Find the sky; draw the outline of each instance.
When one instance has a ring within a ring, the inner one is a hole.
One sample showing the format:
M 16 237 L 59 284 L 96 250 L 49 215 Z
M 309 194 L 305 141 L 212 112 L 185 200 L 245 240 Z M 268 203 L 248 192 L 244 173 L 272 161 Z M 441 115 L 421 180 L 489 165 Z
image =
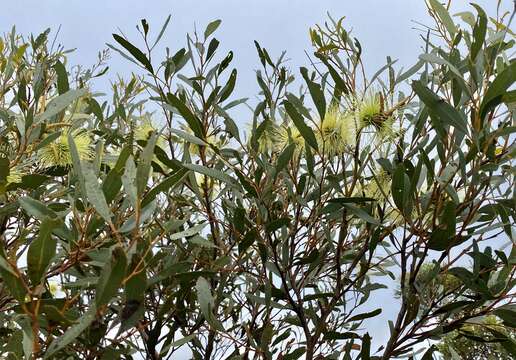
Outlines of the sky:
M 163 54 L 166 46 L 175 52 L 186 44 L 185 35 L 196 27 L 201 33 L 210 21 L 220 18 L 223 22 L 215 36 L 222 42 L 219 48 L 220 57 L 230 50 L 234 52 L 233 65 L 239 69 L 237 96 L 254 96 L 257 91 L 254 71 L 258 68 L 259 63 L 253 40 L 258 40 L 261 45 L 267 48 L 273 57 L 286 50 L 290 65 L 294 70 L 309 63 L 305 51 L 311 52 L 308 30 L 310 26 L 325 21 L 329 12 L 335 18 L 346 16 L 345 27 L 353 29 L 354 36 L 358 37 L 364 49 L 364 60 L 368 73 L 372 74 L 384 64 L 387 55 L 399 60 L 397 66 L 409 67 L 416 61 L 422 45 L 415 21 L 428 22 L 424 0 L 267 0 L 257 1 L 227 0 L 188 1 L 180 0 L 87 0 L 18 0 L 3 2 L 0 14 L 0 32 L 4 33 L 14 25 L 20 34 L 39 33 L 50 27 L 54 31 L 60 27 L 58 42 L 69 48 L 78 49 L 70 57 L 71 64 L 94 65 L 99 51 L 106 48 L 106 43 L 114 43 L 111 33 L 118 33 L 119 29 L 138 45 L 140 39 L 135 27 L 143 17 L 148 20 L 154 34 L 158 33 L 166 17 L 171 14 L 172 20 L 158 50 Z M 110 72 L 95 84 L 99 91 L 109 91 L 109 81 L 115 78 L 117 73 L 127 76 L 132 71 L 136 70 L 133 64 L 113 53 L 109 62 Z M 466 0 L 455 0 L 455 10 L 473 10 Z M 476 0 L 494 13 L 497 0 Z M 503 0 L 507 8 L 511 0 Z
M 106 48 L 106 43 L 115 43 L 111 34 L 121 31 L 138 44 L 139 36 L 135 28 L 142 18 L 146 18 L 155 37 L 166 18 L 171 13 L 172 18 L 167 31 L 158 48 L 164 54 L 164 47 L 170 47 L 173 53 L 186 45 L 185 36 L 196 27 L 201 34 L 210 21 L 221 18 L 222 24 L 215 35 L 220 41 L 219 53 L 221 57 L 231 49 L 234 53 L 233 65 L 238 68 L 237 97 L 254 97 L 258 90 L 255 79 L 255 71 L 260 66 L 253 40 L 257 40 L 274 58 L 286 49 L 290 67 L 298 74 L 298 68 L 309 64 L 305 51 L 311 52 L 308 29 L 315 24 L 324 22 L 329 12 L 335 19 L 345 15 L 345 28 L 353 28 L 353 35 L 359 39 L 364 49 L 363 58 L 368 73 L 372 74 L 385 64 L 386 55 L 398 60 L 396 68 L 408 68 L 417 61 L 417 56 L 422 52 L 421 29 L 417 22 L 429 23 L 424 0 L 263 0 L 259 1 L 227 0 L 184 1 L 158 0 L 19 0 L 3 2 L 0 14 L 0 33 L 6 33 L 14 24 L 20 34 L 39 33 L 50 27 L 54 30 L 60 29 L 57 41 L 67 48 L 78 48 L 70 57 L 71 64 L 93 65 L 97 58 L 97 53 Z M 389 332 L 386 320 L 394 318 L 397 306 L 390 290 L 374 296 L 377 302 L 370 307 L 382 306 L 384 312 L 372 325 L 377 345 L 385 341 Z M 110 72 L 94 86 L 97 90 L 108 92 L 109 81 L 119 74 L 126 76 L 136 70 L 135 65 L 113 53 L 109 62 Z M 454 0 L 451 14 L 466 10 L 474 11 L 467 0 Z M 497 0 L 476 0 L 491 15 L 495 15 Z M 509 9 L 512 5 L 512 0 L 502 0 L 502 8 Z

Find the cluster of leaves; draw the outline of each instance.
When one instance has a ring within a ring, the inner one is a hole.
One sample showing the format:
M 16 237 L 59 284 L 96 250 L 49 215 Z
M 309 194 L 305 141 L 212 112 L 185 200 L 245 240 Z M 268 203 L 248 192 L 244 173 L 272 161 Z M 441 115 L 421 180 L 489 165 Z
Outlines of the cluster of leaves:
M 488 342 L 516 355 L 514 294 L 516 253 L 512 224 L 516 216 L 514 197 L 514 118 L 516 62 L 511 56 L 514 40 L 508 13 L 489 17 L 479 6 L 458 15 L 457 23 L 437 0 L 428 0 L 429 15 L 434 22 L 423 35 L 426 50 L 412 68 L 395 72 L 393 59 L 372 76 L 364 69 L 361 44 L 345 27 L 343 18 L 309 30 L 315 50 L 310 68 L 300 68 L 301 88 L 285 63 L 284 53 L 275 61 L 264 47 L 256 43 L 261 69 L 256 72 L 260 92 L 256 103 L 233 97 L 238 71 L 231 68 L 233 52 L 219 56 L 219 41 L 213 36 L 221 21 L 210 22 L 203 33 L 187 36 L 187 46 L 174 52 L 167 48 L 165 60 L 157 63 L 152 56 L 169 23 L 170 16 L 153 40 L 146 20 L 138 26 L 143 44 L 138 46 L 118 34 L 110 48 L 135 64 L 140 73 L 113 83 L 112 100 L 103 102 L 91 89 L 93 79 L 106 73 L 104 52 L 92 69 L 67 70 L 66 52 L 48 40 L 49 31 L 28 40 L 12 32 L 0 42 L 0 353 L 8 359 L 86 359 L 191 357 L 195 359 L 387 359 L 399 357 L 430 359 L 437 350 L 448 356 L 460 356 L 451 339 Z M 377 299 L 379 295 L 390 300 L 396 318 L 383 325 L 391 331 L 385 343 L 376 343 L 371 325 L 385 308 Z M 242 132 L 237 105 L 245 103 L 253 110 L 248 133 Z M 443 345 L 426 347 L 442 337 Z

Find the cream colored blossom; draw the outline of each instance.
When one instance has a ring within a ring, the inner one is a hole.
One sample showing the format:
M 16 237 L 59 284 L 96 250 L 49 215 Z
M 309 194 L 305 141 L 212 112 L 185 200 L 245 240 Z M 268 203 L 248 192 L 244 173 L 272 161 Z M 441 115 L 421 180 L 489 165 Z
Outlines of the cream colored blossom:
M 199 190 L 203 196 L 206 194 L 206 189 L 209 196 L 207 197 L 212 198 L 216 197 L 219 193 L 219 186 L 215 183 L 214 179 L 210 177 L 203 174 L 197 173 L 195 173 L 195 177 Z
M 303 150 L 305 146 L 305 142 L 303 137 L 297 128 L 297 127 L 289 125 L 284 124 L 278 128 L 277 133 L 276 140 L 274 144 L 276 153 L 282 151 L 285 147 L 289 145 L 291 140 L 295 145 L 295 150 L 298 154 Z
M 60 136 L 49 144 L 48 144 L 40 150 L 38 156 L 40 164 L 45 167 L 60 166 L 67 167 L 72 165 L 72 157 L 68 140 L 68 132 L 64 131 Z M 91 147 L 91 139 L 88 133 L 82 130 L 72 131 L 72 136 L 79 155 L 80 159 L 85 160 L 89 160 L 94 156 L 94 152 Z
M 6 183 L 9 184 L 20 183 L 22 182 L 22 178 L 24 175 L 24 174 L 20 169 L 16 168 L 12 168 L 9 170 L 9 174 L 6 179 Z
M 329 156 L 341 155 L 345 152 L 347 148 L 354 145 L 356 134 L 355 120 L 351 113 L 341 111 L 337 106 L 332 106 L 327 111 L 324 118 L 321 122 L 319 131 L 317 133 L 317 139 L 319 144 L 319 148 L 324 151 L 325 154 Z

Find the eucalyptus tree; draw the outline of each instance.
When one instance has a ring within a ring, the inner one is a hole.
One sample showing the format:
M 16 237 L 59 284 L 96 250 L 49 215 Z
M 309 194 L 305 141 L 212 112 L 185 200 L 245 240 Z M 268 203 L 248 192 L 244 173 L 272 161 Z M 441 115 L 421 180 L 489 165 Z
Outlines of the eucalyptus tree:
M 215 33 L 221 21 L 210 22 L 203 33 L 189 35 L 183 48 L 166 48 L 165 59 L 156 59 L 156 50 L 171 18 L 155 33 L 144 19 L 138 27 L 142 39 L 135 41 L 114 33 L 110 49 L 133 63 L 136 73 L 113 82 L 109 100 L 94 92 L 94 79 L 106 73 L 107 52 L 100 53 L 98 64 L 90 68 L 68 66 L 66 49 L 54 46 L 48 32 L 26 38 L 12 31 L 0 43 L 0 198 L 0 277 L 0 352 L 8 359 L 87 359 L 138 358 L 159 359 L 189 357 L 196 359 L 431 359 L 438 355 L 437 340 L 452 335 L 475 341 L 495 342 L 512 355 L 516 354 L 514 292 L 516 252 L 514 241 L 514 116 L 516 63 L 513 56 L 514 35 L 510 27 L 513 13 L 488 15 L 477 4 L 454 16 L 438 0 L 427 0 L 430 24 L 420 31 L 424 51 L 409 70 L 395 69 L 395 61 L 388 57 L 385 66 L 372 74 L 365 68 L 361 42 L 347 28 L 346 19 L 333 19 L 309 29 L 314 51 L 306 68 L 288 69 L 284 53 L 276 59 L 259 43 L 255 43 L 259 61 L 256 76 L 259 92 L 254 100 L 236 98 L 237 70 L 232 67 L 233 52 L 221 53 Z M 387 309 L 396 315 L 385 323 L 381 312 Z M 381 327 L 390 333 L 385 341 L 377 335 Z M 470 330 L 484 326 L 480 334 Z

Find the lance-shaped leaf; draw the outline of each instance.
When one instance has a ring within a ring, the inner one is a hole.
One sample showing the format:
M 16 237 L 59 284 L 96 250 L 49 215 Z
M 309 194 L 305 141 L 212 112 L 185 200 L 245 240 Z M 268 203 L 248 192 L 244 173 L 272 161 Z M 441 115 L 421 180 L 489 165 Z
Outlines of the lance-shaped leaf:
M 483 98 L 480 108 L 480 118 L 484 119 L 486 115 L 503 101 L 503 98 L 509 88 L 516 80 L 516 61 L 514 61 L 509 65 L 498 75 L 490 86 Z
M 224 101 L 230 96 L 234 89 L 236 81 L 237 75 L 237 70 L 233 69 L 228 80 L 227 84 L 222 89 L 220 93 L 220 97 L 219 102 L 223 102 Z
M 170 105 L 177 109 L 179 113 L 185 120 L 191 129 L 197 137 L 202 139 L 204 138 L 203 133 L 203 129 L 202 124 L 198 118 L 198 117 L 193 114 L 191 110 L 187 107 L 185 103 L 172 93 L 167 93 L 167 100 Z
M 439 227 L 432 232 L 430 239 L 428 243 L 428 247 L 433 250 L 443 251 L 452 246 L 456 243 L 452 241 L 455 235 L 456 231 L 456 207 L 453 201 L 448 201 L 444 206 L 443 212 L 440 217 L 440 222 Z
M 220 25 L 222 21 L 221 22 L 220 18 L 209 23 L 206 28 L 204 32 L 204 37 L 205 39 L 209 37 L 212 33 L 216 31 L 216 30 Z
M 441 126 L 444 125 L 450 125 L 466 135 L 468 131 L 467 128 L 466 121 L 458 111 L 458 110 L 453 107 L 427 87 L 420 81 L 413 81 L 412 86 L 414 90 L 419 97 L 425 104 L 428 107 L 433 119 L 439 121 Z
M 63 335 L 53 340 L 45 353 L 44 359 L 48 359 L 52 357 L 55 353 L 63 349 L 76 339 L 81 333 L 89 327 L 96 318 L 96 309 L 94 305 L 91 305 L 87 312 L 82 315 L 78 320 L 77 324 L 74 325 L 68 328 Z
M 56 250 L 57 242 L 56 238 L 52 236 L 52 230 L 61 224 L 60 219 L 46 217 L 40 224 L 38 235 L 35 240 L 32 241 L 28 249 L 27 256 L 28 275 L 34 285 L 38 285 L 43 277 L 51 260 L 56 255 Z
M 326 111 L 326 101 L 324 96 L 324 92 L 322 91 L 321 86 L 313 81 L 309 77 L 307 68 L 302 67 L 300 71 L 303 77 L 307 84 L 310 94 L 319 113 L 320 119 L 324 119 Z
M 114 247 L 111 258 L 105 265 L 100 275 L 96 289 L 95 303 L 97 307 L 108 303 L 116 294 L 121 285 L 126 273 L 127 259 L 125 252 L 121 247 Z
M 58 218 L 58 215 L 44 204 L 41 202 L 28 196 L 25 196 L 18 199 L 18 202 L 25 212 L 30 216 L 42 221 L 46 218 L 54 218 L 52 219 Z
M 65 66 L 58 60 L 57 60 L 53 67 L 56 72 L 57 76 L 57 83 L 58 91 L 60 95 L 65 93 L 70 90 L 69 89 L 68 75 Z
M 181 168 L 165 179 L 160 183 L 154 187 L 149 191 L 147 193 L 142 202 L 141 206 L 144 207 L 153 200 L 154 200 L 156 196 L 160 193 L 165 192 L 179 183 L 184 179 L 186 175 L 189 171 L 188 169 Z
M 411 197 L 411 182 L 409 176 L 406 174 L 405 169 L 403 164 L 398 164 L 394 172 L 391 187 L 393 199 L 395 203 L 398 208 L 402 213 L 406 214 L 408 213 Z
M 13 297 L 20 302 L 24 302 L 27 291 L 23 281 L 20 276 L 19 272 L 15 271 L 14 267 L 8 262 L 4 252 L 4 248 L 2 245 L 0 248 L 0 276 L 3 282 Z
M 473 43 L 471 44 L 470 57 L 472 61 L 475 61 L 476 57 L 482 46 L 484 42 L 487 30 L 487 16 L 485 12 L 481 7 L 476 4 L 472 3 L 471 5 L 475 7 L 478 13 L 478 15 L 473 31 Z
M 48 119 L 58 114 L 62 111 L 66 109 L 72 102 L 78 99 L 78 98 L 87 94 L 87 90 L 83 88 L 82 89 L 70 90 L 59 96 L 53 99 L 47 106 L 44 112 L 35 116 L 34 121 L 36 124 L 40 122 Z
M 317 141 L 313 132 L 311 128 L 307 126 L 303 118 L 294 106 L 289 101 L 284 101 L 283 104 L 287 113 L 290 117 L 294 123 L 294 124 L 301 134 L 305 140 L 310 146 L 316 150 L 318 150 L 318 146 Z
M 145 54 L 139 49 L 135 46 L 126 40 L 122 37 L 116 34 L 113 34 L 113 38 L 122 46 L 141 64 L 149 71 L 154 74 L 153 68 L 149 60 Z
M 87 196 L 88 200 L 95 209 L 98 214 L 108 223 L 111 224 L 111 211 L 106 201 L 105 197 L 94 170 L 92 164 L 83 161 L 82 166 L 82 172 L 84 177 Z
M 196 286 L 197 296 L 200 308 L 203 315 L 209 324 L 215 329 L 222 330 L 222 326 L 218 320 L 214 316 L 212 310 L 215 305 L 215 300 L 211 292 L 210 285 L 207 280 L 202 277 L 197 278 Z
M 446 9 L 441 3 L 439 0 L 428 0 L 429 3 L 431 7 L 435 12 L 452 38 L 454 37 L 457 32 L 457 29 L 451 17 Z
M 140 161 L 137 168 L 136 173 L 136 182 L 138 196 L 140 199 L 147 185 L 148 180 L 151 168 L 151 162 L 154 155 L 154 150 L 157 140 L 157 133 L 153 132 L 146 145 L 140 157 Z

